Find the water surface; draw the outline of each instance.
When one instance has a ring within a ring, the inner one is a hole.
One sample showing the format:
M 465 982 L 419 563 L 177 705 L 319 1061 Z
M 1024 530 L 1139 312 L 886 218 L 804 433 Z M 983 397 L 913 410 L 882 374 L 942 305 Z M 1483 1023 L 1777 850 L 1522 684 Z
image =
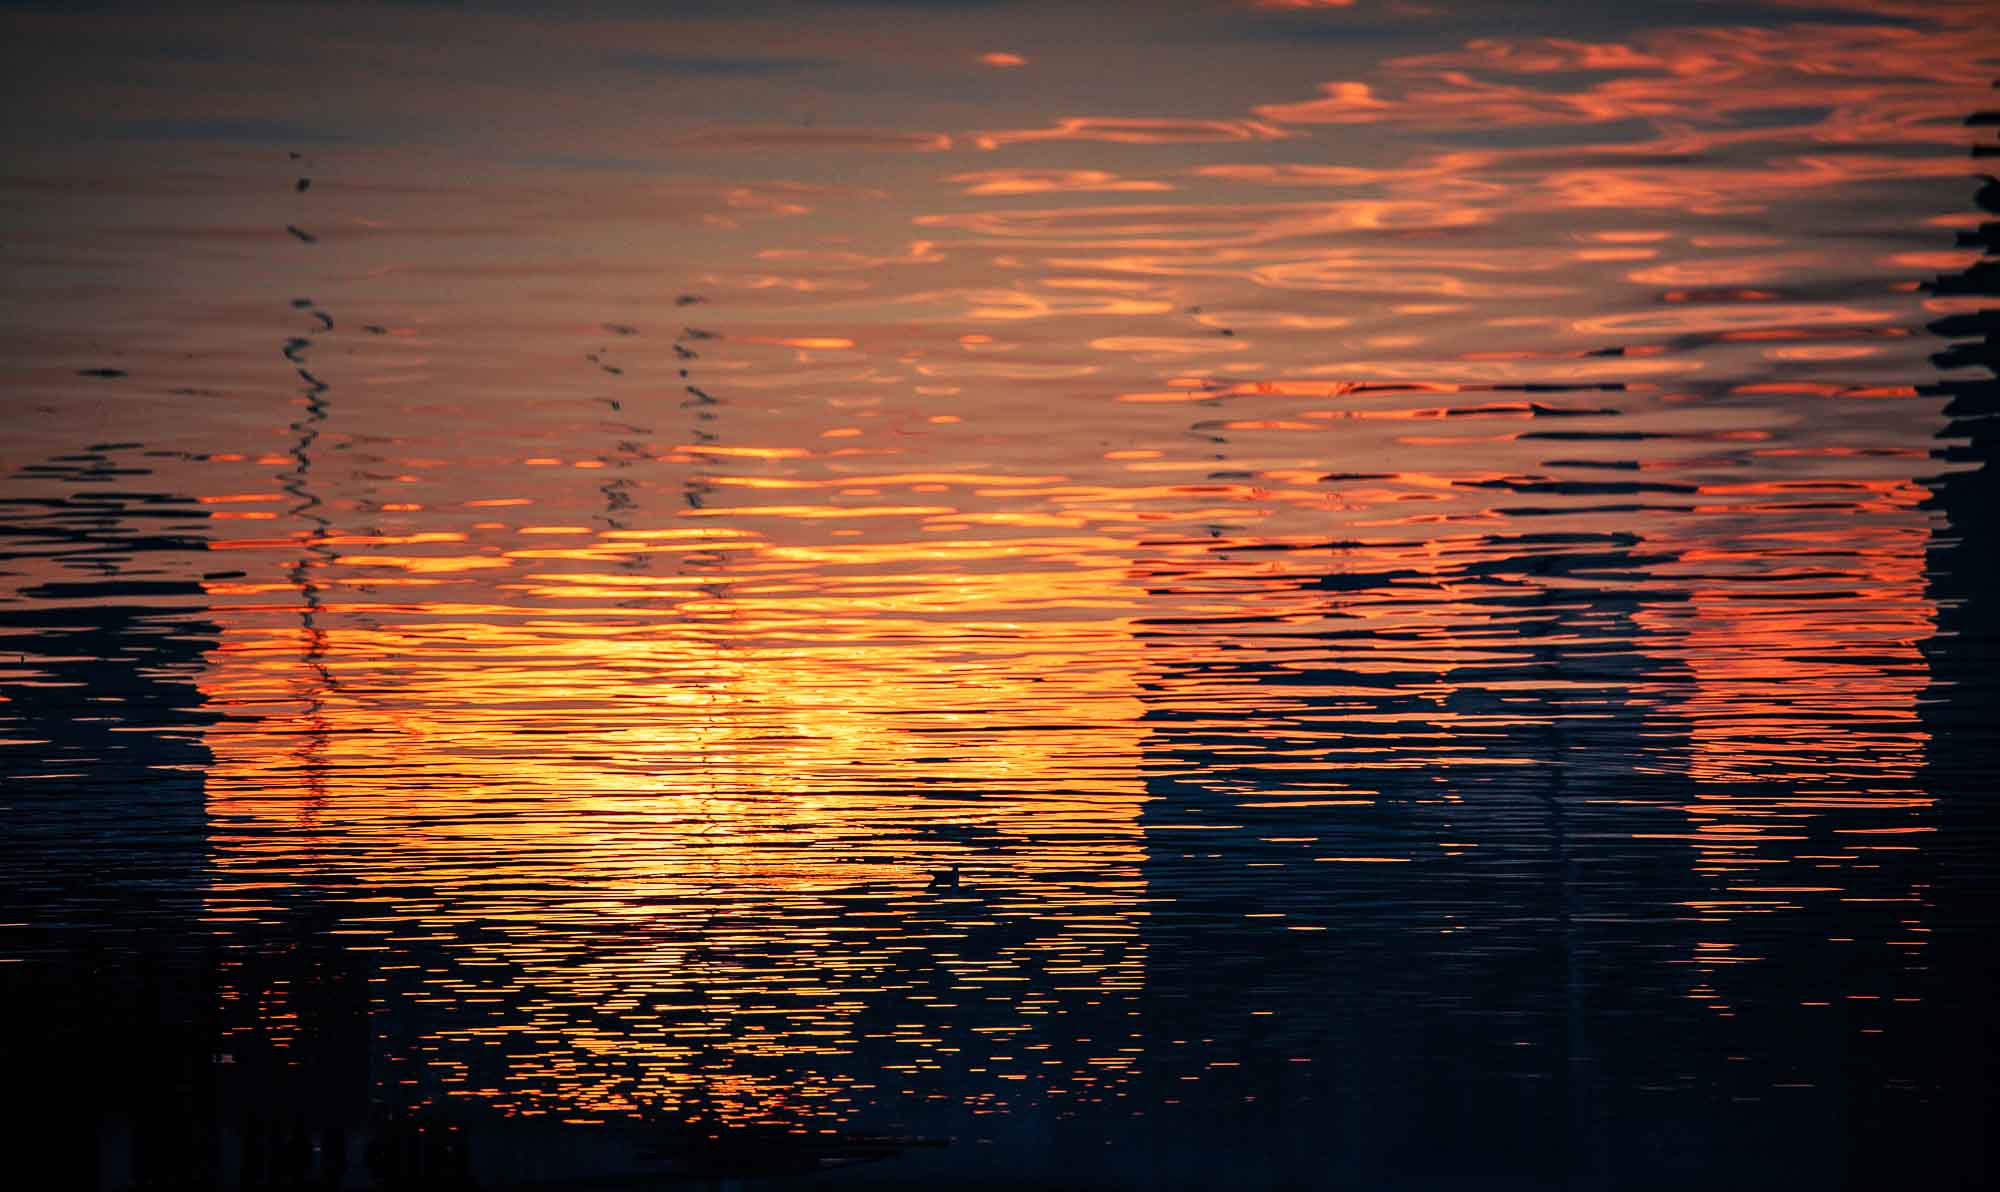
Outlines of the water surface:
M 60 1162 L 85 1186 L 421 1186 L 770 1174 L 742 1157 L 881 1139 L 897 1157 L 824 1179 L 904 1186 L 1530 1188 L 1982 1186 L 1993 1051 L 1993 211 L 1994 37 L 1981 4 L 1410 5 L 1354 3 L 511 7 L 11 8 L 5 43 L 21 119 L 7 130 L 0 477 L 0 755 L 7 847 L 0 978 Z

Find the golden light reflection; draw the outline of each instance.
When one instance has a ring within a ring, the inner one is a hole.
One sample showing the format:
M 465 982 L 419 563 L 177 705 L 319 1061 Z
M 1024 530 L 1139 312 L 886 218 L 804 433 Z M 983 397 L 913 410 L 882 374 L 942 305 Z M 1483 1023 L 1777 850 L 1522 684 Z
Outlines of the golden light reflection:
M 1721 1018 L 1741 1012 L 1775 958 L 1849 947 L 1919 957 L 1933 823 L 1924 646 L 1938 631 L 1925 560 L 1943 523 L 1926 504 L 1941 416 L 1927 322 L 1991 304 L 1915 291 L 1929 273 L 1967 268 L 1962 119 L 1986 95 L 1993 34 L 1954 8 L 1932 22 L 1642 29 L 1619 41 L 1494 36 L 1381 61 L 1333 48 L 1279 79 L 1223 69 L 1108 111 L 1096 93 L 1010 94 L 1066 65 L 961 37 L 935 59 L 1002 98 L 904 113 L 758 80 L 796 67 L 743 58 L 693 68 L 743 101 L 662 113 L 642 146 L 601 142 L 561 96 L 555 146 L 527 137 L 449 188 L 415 155 L 345 156 L 314 258 L 272 299 L 270 268 L 204 255 L 224 296 L 180 342 L 149 312 L 119 411 L 207 516 L 199 593 L 220 640 L 206 656 L 210 921 L 232 948 L 303 890 L 347 892 L 341 943 L 369 961 L 385 1098 L 575 1120 L 703 1116 L 831 1125 L 912 1100 L 977 1107 L 1111 1102 L 1166 1069 L 1142 1013 L 1172 941 L 1286 931 L 1303 973 L 1356 931 L 1420 934 L 1497 989 L 1502 957 L 1646 923 L 1636 982 Z M 192 271 L 153 241 L 263 252 L 265 161 L 217 155 L 141 227 L 88 203 L 90 240 L 132 244 L 134 275 Z M 32 389 L 91 368 L 74 327 L 154 297 L 47 287 L 53 358 L 9 377 Z M 221 996 L 280 1048 L 302 1036 L 293 990 L 254 998 L 230 969 Z M 1903 993 L 1901 970 L 1863 991 L 1829 975 L 1784 1013 Z M 23 607 L 67 608 L 52 562 L 18 563 Z M 1219 1008 L 1212 1035 L 1237 1041 L 1277 1010 Z M 1347 7 L 1281 0 L 1231 8 L 1228 21 L 1312 19 L 1253 10 Z M 1320 1013 L 1299 996 L 1281 1026 L 1310 1036 Z M 1225 929 L 1192 907 L 1237 898 Z
M 734 1076 L 734 1065 L 898 1050 L 919 1068 L 950 1038 L 955 1057 L 981 1050 L 968 1022 L 1003 1031 L 1010 1050 L 1059 1025 L 1071 1002 L 1087 1013 L 1137 990 L 1143 970 L 1137 730 L 1131 671 L 1139 650 L 1118 621 L 1073 623 L 1088 610 L 1140 607 L 1121 567 L 1101 563 L 1042 572 L 952 570 L 996 555 L 1008 562 L 1043 545 L 926 542 L 808 550 L 749 537 L 614 530 L 572 564 L 699 553 L 715 573 L 534 572 L 499 589 L 531 604 L 477 608 L 330 603 L 328 611 L 377 624 L 329 637 L 324 663 L 353 697 L 326 706 L 325 810 L 308 830 L 345 859 L 339 879 L 383 894 L 396 939 L 456 940 L 436 978 L 392 982 L 388 997 L 459 1008 L 456 1032 L 485 1039 L 510 1057 L 499 1075 L 445 1074 L 442 1089 L 526 1114 L 677 1112 L 699 1103 L 726 1118 L 807 1116 L 868 1099 L 839 1079 Z M 251 734 L 219 741 L 210 812 L 232 826 L 212 902 L 219 915 L 255 913 L 262 869 L 290 857 L 304 810 L 280 790 L 294 762 Z M 242 712 L 286 718 L 297 641 L 282 621 L 236 623 L 208 695 Z M 967 1022 L 881 1032 L 863 1013 L 893 995 L 921 1005 L 965 997 L 986 1007 Z M 533 937 L 589 926 L 590 955 L 548 954 Z M 483 882 L 481 857 L 499 849 L 510 858 L 502 886 L 537 891 L 528 905 Z M 996 930 L 1011 941 L 988 957 L 953 959 L 953 943 Z M 944 899 L 928 889 L 927 872 L 964 859 L 965 886 Z M 1087 1096 L 1108 1077 L 1089 1070 L 1062 1074 L 1072 1095 Z M 409 901 L 394 895 L 414 880 L 432 893 Z M 410 1044 L 421 1060 L 453 1036 Z M 603 600 L 621 608 L 560 610 L 564 604 Z M 589 1023 L 606 1013 L 624 1021 L 609 1034 Z M 489 939 L 465 939 L 473 925 L 499 925 Z M 410 565 L 393 554 L 342 562 Z M 485 1021 L 503 1003 L 525 1012 Z

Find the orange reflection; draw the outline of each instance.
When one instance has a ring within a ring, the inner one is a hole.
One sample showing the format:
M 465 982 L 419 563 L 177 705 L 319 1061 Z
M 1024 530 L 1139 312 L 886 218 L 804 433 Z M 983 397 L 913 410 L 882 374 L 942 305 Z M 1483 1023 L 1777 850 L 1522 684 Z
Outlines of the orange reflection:
M 918 129 L 866 104 L 824 127 L 796 87 L 666 114 L 640 147 L 600 142 L 561 96 L 556 143 L 508 144 L 447 190 L 434 163 L 383 152 L 323 226 L 338 263 L 297 283 L 346 306 L 320 369 L 347 404 L 322 429 L 310 502 L 267 336 L 242 351 L 220 331 L 264 317 L 202 308 L 186 352 L 133 345 L 150 387 L 124 396 L 226 529 L 203 590 L 224 636 L 202 690 L 233 718 L 209 731 L 217 930 L 265 915 L 300 872 L 368 899 L 351 928 L 412 1033 L 393 1048 L 416 1093 L 562 1117 L 692 1112 L 830 1122 L 944 1085 L 988 1111 L 1041 1096 L 1104 1097 L 1142 1065 L 1130 1016 L 1152 968 L 1145 929 L 1177 909 L 1146 872 L 1177 832 L 1362 882 L 1483 874 L 1481 849 L 1543 847 L 1562 808 L 1603 841 L 1659 850 L 1697 889 L 1633 912 L 1692 925 L 1674 955 L 1688 996 L 1728 1011 L 1729 976 L 1768 955 L 1726 925 L 1831 899 L 1916 899 L 1915 883 L 1867 868 L 1931 846 L 1920 778 L 1930 515 L 1919 508 L 1939 428 L 1922 325 L 1966 300 L 1910 293 L 1916 274 L 1965 266 L 1930 185 L 1966 172 L 1959 121 L 1985 89 L 1992 34 L 1954 9 L 1935 24 L 1638 30 L 1628 41 L 1492 38 L 1376 64 L 1330 58 L 1284 83 L 1192 62 L 1266 95 L 1222 102 L 1169 80 L 1125 114 L 1001 87 L 1054 71 L 959 38 L 939 60 L 1009 96 Z M 184 276 L 186 245 L 261 245 L 269 228 L 231 225 L 265 165 L 216 154 L 137 229 L 92 205 L 91 241 L 133 246 L 132 275 Z M 98 313 L 144 298 L 46 287 L 59 357 Z M 1633 827 L 1625 784 L 1674 790 L 1663 822 Z M 262 260 L 216 283 L 231 303 L 272 285 Z M 1915 948 L 1918 926 L 1861 919 L 1854 937 Z M 65 358 L 17 379 L 33 388 L 90 363 Z M 283 1041 L 297 1009 L 277 996 L 261 1011 Z M 550 182 L 558 153 L 594 182 Z M 470 199 L 493 207 L 492 226 L 463 225 Z M 834 167 L 869 153 L 865 185 Z

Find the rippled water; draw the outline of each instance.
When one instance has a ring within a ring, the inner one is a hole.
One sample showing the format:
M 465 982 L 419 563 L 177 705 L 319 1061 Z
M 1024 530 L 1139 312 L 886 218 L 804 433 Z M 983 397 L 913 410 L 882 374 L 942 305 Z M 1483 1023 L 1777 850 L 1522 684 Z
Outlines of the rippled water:
M 1607 9 L 1301 2 L 1226 5 L 846 4 L 463 14 L 423 5 L 188 12 L 11 8 L 7 70 L 37 115 L 6 133 L 0 532 L 0 770 L 6 816 L 0 987 L 15 1012 L 14 1064 L 47 1088 L 49 1151 L 88 1186 L 504 1186 L 649 1171 L 734 1179 L 843 1145 L 901 1153 L 839 1182 L 1060 1187 L 1977 1187 L 1986 1179 L 1994 888 L 1993 312 L 1995 37 L 1978 3 L 1673 4 Z

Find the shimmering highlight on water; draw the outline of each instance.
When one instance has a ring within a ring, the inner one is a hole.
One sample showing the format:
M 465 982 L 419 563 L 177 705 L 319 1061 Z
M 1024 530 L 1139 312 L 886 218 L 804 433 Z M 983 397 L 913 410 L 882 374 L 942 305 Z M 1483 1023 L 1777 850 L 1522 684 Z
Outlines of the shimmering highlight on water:
M 605 1175 L 626 1135 L 684 1124 L 951 1139 L 870 1170 L 885 1179 L 1133 1186 L 1502 1186 L 1839 1186 L 1911 1171 L 1977 1186 L 1976 1099 L 1991 921 L 1991 180 L 1976 180 L 1999 51 L 1977 5 L 1856 4 L 1731 16 L 1692 5 L 1585 33 L 1472 6 L 1439 28 L 1361 4 L 1100 12 L 1157 63 L 1105 76 L 1057 13 L 866 11 L 874 42 L 827 13 L 487 19 L 488 46 L 419 48 L 443 18 L 415 9 L 373 28 L 336 13 L 291 63 L 327 73 L 287 98 L 266 65 L 241 66 L 249 124 L 215 118 L 192 67 L 238 26 L 192 17 L 173 53 L 113 45 L 161 116 L 34 72 L 61 136 L 26 130 L 0 193 L 25 233 L 4 249 L 9 440 L 0 447 L 0 763 L 8 820 L 3 989 L 71 1049 L 128 1001 L 175 1023 L 157 1056 L 101 1044 L 141 1089 L 194 1087 L 203 1118 L 131 1168 L 250 1183 L 260 1112 L 389 1138 L 405 1122 L 465 1131 L 485 1181 Z M 109 16 L 31 11 L 13 19 L 31 41 L 103 36 Z M 472 82 L 545 53 L 555 86 Z M 342 40 L 383 54 L 379 77 L 342 74 Z

